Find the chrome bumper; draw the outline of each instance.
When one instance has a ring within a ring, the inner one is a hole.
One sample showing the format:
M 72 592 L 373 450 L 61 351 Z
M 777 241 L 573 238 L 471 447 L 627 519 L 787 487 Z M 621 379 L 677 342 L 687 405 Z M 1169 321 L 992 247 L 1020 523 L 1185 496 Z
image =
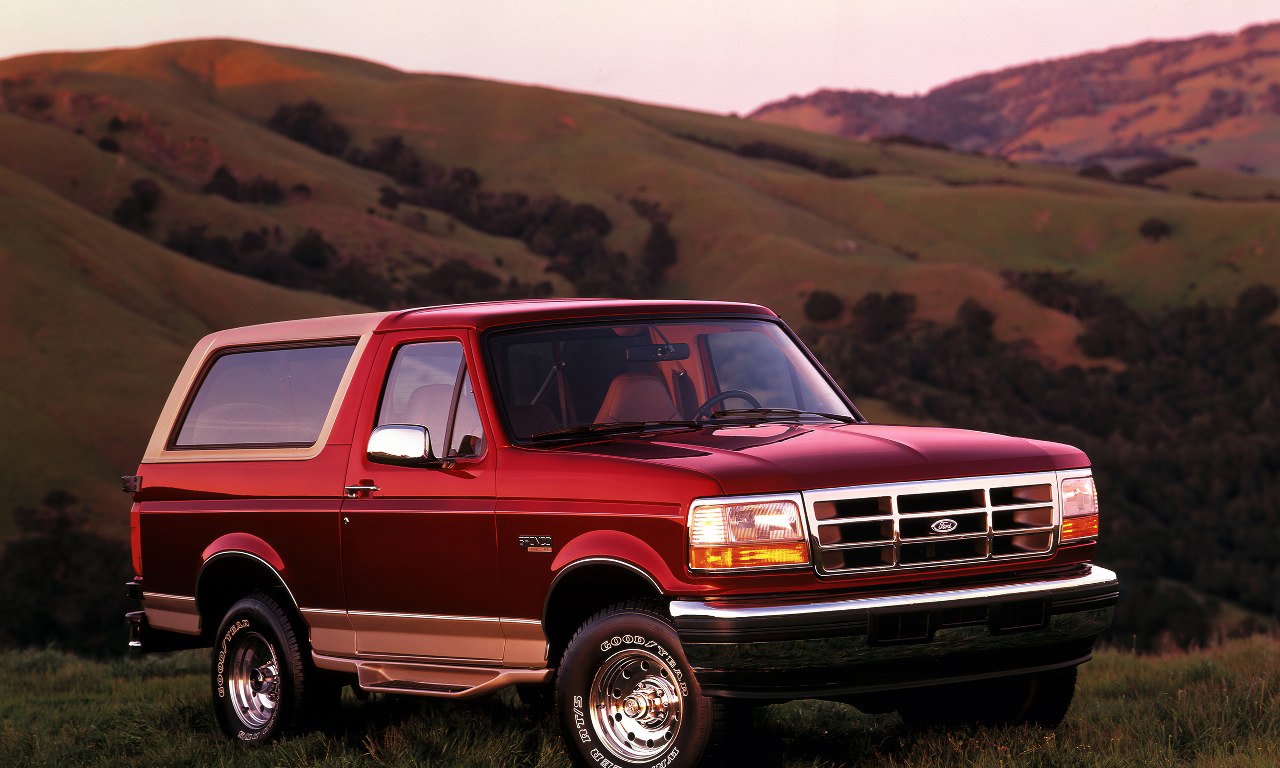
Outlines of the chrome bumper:
M 1120 588 L 1115 573 L 1093 565 L 1055 576 L 985 585 L 819 601 L 743 600 L 673 602 L 669 609 L 689 659 L 706 694 L 731 697 L 792 698 L 883 691 L 1033 672 L 1079 664 L 1090 659 L 1095 638 L 1108 628 Z

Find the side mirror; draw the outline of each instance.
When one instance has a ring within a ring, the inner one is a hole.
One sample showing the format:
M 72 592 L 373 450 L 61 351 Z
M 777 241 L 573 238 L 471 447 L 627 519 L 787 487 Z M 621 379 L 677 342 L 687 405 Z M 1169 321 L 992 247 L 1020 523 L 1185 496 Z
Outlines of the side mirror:
M 417 425 L 390 424 L 376 427 L 369 438 L 367 456 L 371 462 L 404 466 L 427 467 L 440 465 L 432 454 L 430 438 L 427 428 Z

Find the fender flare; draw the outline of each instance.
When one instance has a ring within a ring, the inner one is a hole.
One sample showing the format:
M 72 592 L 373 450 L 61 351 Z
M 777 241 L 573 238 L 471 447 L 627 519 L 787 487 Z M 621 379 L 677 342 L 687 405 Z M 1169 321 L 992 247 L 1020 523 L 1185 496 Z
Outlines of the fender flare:
M 263 539 L 251 534 L 239 532 L 222 535 L 209 544 L 201 554 L 201 565 L 196 577 L 195 588 L 197 604 L 199 604 L 200 590 L 205 574 L 210 564 L 228 558 L 242 558 L 258 562 L 272 572 L 286 592 L 295 609 L 300 606 L 285 577 L 287 570 L 283 560 L 275 549 Z
M 592 530 L 575 537 L 558 552 L 551 566 L 553 577 L 546 591 L 542 613 L 545 622 L 552 599 L 558 587 L 569 576 L 580 569 L 596 566 L 604 566 L 622 569 L 640 577 L 653 588 L 655 595 L 660 597 L 672 594 L 671 585 L 679 583 L 659 554 L 648 543 L 633 535 L 615 530 Z

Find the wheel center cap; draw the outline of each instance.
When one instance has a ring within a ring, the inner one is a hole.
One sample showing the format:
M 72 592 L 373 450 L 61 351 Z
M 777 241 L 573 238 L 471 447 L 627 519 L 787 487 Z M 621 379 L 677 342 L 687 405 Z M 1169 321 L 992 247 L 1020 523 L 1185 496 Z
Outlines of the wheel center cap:
M 627 697 L 622 704 L 622 710 L 625 716 L 636 719 L 643 715 L 647 708 L 647 703 L 636 696 L 632 695 Z
M 271 663 L 251 669 L 248 674 L 248 680 L 251 691 L 256 694 L 266 693 L 272 695 L 275 691 L 278 671 Z

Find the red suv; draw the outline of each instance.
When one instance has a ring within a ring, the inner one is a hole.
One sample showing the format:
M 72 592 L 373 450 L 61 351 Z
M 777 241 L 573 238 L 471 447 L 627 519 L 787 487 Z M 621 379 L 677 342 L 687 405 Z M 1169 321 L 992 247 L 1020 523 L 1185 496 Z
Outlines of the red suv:
M 1097 498 L 1086 455 L 1066 445 L 961 430 L 869 425 L 780 318 L 761 306 L 717 302 L 550 300 L 464 305 L 285 322 L 213 333 L 195 346 L 162 412 L 136 477 L 129 476 L 134 578 L 133 646 L 146 650 L 212 646 L 211 696 L 223 730 L 245 743 L 267 740 L 335 706 L 340 688 L 463 699 L 515 684 L 524 696 L 553 698 L 568 754 L 583 766 L 681 766 L 696 764 L 710 744 L 720 709 L 799 698 L 839 699 L 870 712 L 898 711 L 909 721 L 1060 722 L 1072 698 L 1076 667 L 1090 658 L 1096 636 L 1108 627 L 1119 587 L 1113 573 L 1090 564 L 1098 531 Z

